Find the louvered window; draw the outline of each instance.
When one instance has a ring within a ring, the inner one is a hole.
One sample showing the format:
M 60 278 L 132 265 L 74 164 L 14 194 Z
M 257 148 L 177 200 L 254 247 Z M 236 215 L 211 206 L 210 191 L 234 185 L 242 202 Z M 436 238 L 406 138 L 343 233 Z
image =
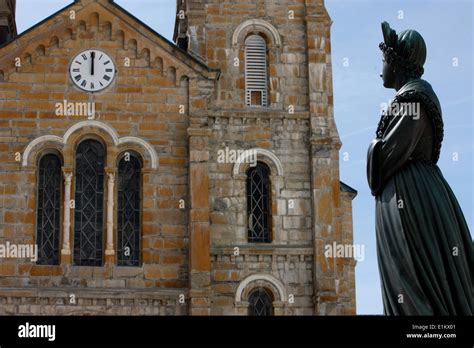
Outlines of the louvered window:
M 250 35 L 245 42 L 245 72 L 246 94 L 246 105 L 254 107 L 268 106 L 267 73 L 267 61 L 266 42 L 260 35 Z
M 60 215 L 61 169 L 61 162 L 57 155 L 49 154 L 42 157 L 39 163 L 38 192 L 37 217 L 37 242 L 39 254 L 37 263 L 43 265 L 59 265 Z

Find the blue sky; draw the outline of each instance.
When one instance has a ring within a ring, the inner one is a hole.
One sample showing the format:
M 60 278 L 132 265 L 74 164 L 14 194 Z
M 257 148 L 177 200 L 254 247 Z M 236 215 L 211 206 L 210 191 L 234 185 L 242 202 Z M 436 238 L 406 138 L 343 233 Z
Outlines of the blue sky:
M 365 259 L 357 264 L 356 272 L 357 314 L 381 314 L 383 310 L 375 247 L 374 201 L 368 189 L 365 173 L 367 147 L 373 138 L 380 115 L 381 103 L 387 103 L 396 91 L 383 88 L 380 77 L 382 58 L 378 45 L 382 38 L 380 23 L 385 20 L 398 32 L 405 29 L 415 29 L 421 33 L 427 44 L 428 52 L 424 78 L 431 83 L 442 104 L 445 127 L 445 135 L 439 165 L 457 197 L 472 233 L 474 215 L 473 208 L 473 99 L 473 4 L 470 0 L 326 0 L 326 6 L 333 21 L 332 40 L 335 116 L 343 146 L 341 150 L 341 180 L 360 191 L 353 203 L 353 214 L 355 243 L 365 245 Z M 116 0 L 116 2 L 170 40 L 172 39 L 175 11 L 175 0 Z M 17 22 L 20 33 L 71 2 L 67 0 L 17 0 Z
M 380 115 L 380 103 L 387 103 L 396 91 L 383 88 L 380 74 L 382 67 L 382 56 L 378 46 L 383 39 L 380 27 L 381 21 L 388 21 L 397 32 L 407 29 L 415 29 L 424 37 L 427 47 L 427 59 L 423 78 L 431 83 L 441 102 L 445 127 L 445 136 L 440 159 L 438 164 L 458 199 L 472 234 L 473 218 L 473 80 L 473 3 L 467 0 L 427 1 L 394 1 L 326 0 L 327 9 L 333 21 L 332 32 L 332 53 L 334 88 L 335 118 L 343 145 L 341 149 L 341 180 L 357 189 L 359 193 L 353 204 L 353 215 L 355 243 L 365 245 L 365 259 L 357 265 L 356 272 L 357 314 L 374 314 L 383 312 L 375 246 L 374 201 L 367 186 L 366 173 L 366 154 L 368 145 L 373 138 Z M 458 152 L 458 161 L 453 160 L 454 152 Z M 349 161 L 342 161 L 345 153 L 349 156 Z M 453 66 L 453 58 L 457 58 L 458 66 Z

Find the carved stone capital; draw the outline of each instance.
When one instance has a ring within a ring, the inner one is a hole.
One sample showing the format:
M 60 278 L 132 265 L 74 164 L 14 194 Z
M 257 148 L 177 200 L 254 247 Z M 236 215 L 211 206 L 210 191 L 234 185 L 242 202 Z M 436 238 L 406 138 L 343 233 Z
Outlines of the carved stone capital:
M 107 173 L 108 181 L 109 184 L 113 184 L 115 182 L 115 178 L 116 174 L 114 173 L 109 173 L 111 172 Z
M 63 168 L 62 170 L 63 174 L 63 178 L 66 185 L 70 185 L 72 180 L 73 172 L 71 168 Z

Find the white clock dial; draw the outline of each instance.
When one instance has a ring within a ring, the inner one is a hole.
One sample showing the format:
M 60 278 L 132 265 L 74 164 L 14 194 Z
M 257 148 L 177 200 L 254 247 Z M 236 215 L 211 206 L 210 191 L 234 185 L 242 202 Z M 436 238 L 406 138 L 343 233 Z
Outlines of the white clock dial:
M 73 83 L 81 89 L 88 92 L 97 92 L 102 90 L 109 86 L 114 80 L 116 73 L 115 65 L 111 57 L 104 52 L 99 50 L 89 49 L 91 50 L 86 50 L 78 54 L 72 61 L 70 67 L 70 76 Z

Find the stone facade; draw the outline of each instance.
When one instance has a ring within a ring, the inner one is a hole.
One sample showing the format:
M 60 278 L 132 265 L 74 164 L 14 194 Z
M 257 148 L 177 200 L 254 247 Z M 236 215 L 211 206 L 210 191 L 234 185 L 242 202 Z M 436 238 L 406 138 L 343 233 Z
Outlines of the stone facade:
M 324 246 L 333 243 L 352 244 L 352 200 L 357 193 L 339 181 L 339 150 L 341 145 L 334 121 L 330 45 L 330 19 L 321 0 L 283 0 L 276 2 L 260 0 L 178 0 L 175 38 L 181 50 L 109 0 L 79 0 L 0 48 L 0 243 L 35 244 L 38 162 L 44 153 L 56 153 L 61 157 L 64 182 L 62 190 L 60 265 L 54 266 L 38 265 L 23 259 L 0 259 L 0 314 L 247 315 L 249 292 L 261 286 L 273 294 L 274 315 L 354 315 L 355 311 L 354 259 L 350 258 L 325 258 Z M 105 196 L 112 213 L 118 202 L 114 182 L 119 156 L 130 150 L 142 158 L 141 267 L 116 266 L 117 216 L 104 225 L 105 254 L 103 267 L 75 266 L 72 257 L 74 210 L 65 208 L 70 197 L 74 198 L 75 152 L 78 144 L 85 139 L 96 139 L 105 145 L 107 182 Z M 271 197 L 271 243 L 247 243 L 246 171 L 248 163 L 218 163 L 218 152 L 225 149 L 256 151 L 258 159 L 270 167 Z M 118 73 L 111 87 L 99 93 L 86 93 L 73 86 L 68 75 L 70 61 L 78 52 L 91 47 L 106 51 L 115 61 Z M 256 109 L 245 106 L 244 38 L 257 32 L 264 36 L 268 46 L 269 106 Z M 96 103 L 95 119 L 55 115 L 55 104 L 65 101 Z

